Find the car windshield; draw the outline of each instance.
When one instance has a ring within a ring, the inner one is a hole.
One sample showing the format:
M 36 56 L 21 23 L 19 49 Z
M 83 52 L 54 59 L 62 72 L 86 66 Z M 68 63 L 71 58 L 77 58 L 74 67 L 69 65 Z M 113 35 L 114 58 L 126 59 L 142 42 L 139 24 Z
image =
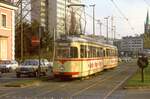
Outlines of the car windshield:
M 22 65 L 26 66 L 31 65 L 33 65 L 38 66 L 39 64 L 38 60 L 27 60 L 23 62 Z

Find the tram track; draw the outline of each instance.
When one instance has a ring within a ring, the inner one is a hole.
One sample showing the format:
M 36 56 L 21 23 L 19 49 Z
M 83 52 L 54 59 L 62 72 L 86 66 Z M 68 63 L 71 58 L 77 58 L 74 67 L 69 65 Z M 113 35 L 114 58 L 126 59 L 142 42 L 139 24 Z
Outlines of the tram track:
M 74 84 L 74 82 L 66 82 L 62 84 L 60 84 L 60 82 L 57 82 L 57 84 L 55 82 L 55 84 L 50 82 L 48 85 L 48 86 L 57 86 L 59 87 L 52 88 L 46 87 L 46 88 L 43 86 L 47 86 L 47 85 L 36 87 L 27 87 L 19 89 L 16 90 L 18 91 L 12 92 L 7 92 L 6 94 L 0 95 L 0 98 L 8 96 L 17 95 L 21 93 L 22 92 L 27 91 L 36 90 L 40 89 L 41 90 L 37 92 L 39 92 L 39 94 L 33 94 L 34 97 L 44 96 L 46 94 L 51 93 L 56 91 L 60 91 L 58 90 L 65 88 L 67 86 Z M 108 72 L 108 75 L 105 75 L 104 78 L 101 78 L 101 77 L 96 80 L 97 81 L 101 80 L 105 78 L 109 75 L 110 75 Z M 94 82 L 92 77 L 92 81 L 90 78 L 88 81 L 90 83 L 96 82 L 95 81 L 94 79 Z M 24 96 L 28 96 L 26 94 L 28 93 L 24 93 L 26 95 Z M 121 70 L 116 70 L 119 71 Z M 59 83 L 59 85 L 58 84 Z
M 71 95 L 70 96 L 72 97 L 78 94 L 87 90 L 92 87 L 97 85 L 98 84 L 103 82 L 109 79 L 115 77 L 113 76 L 119 75 L 117 74 L 123 71 L 126 71 L 128 69 L 124 70 L 120 70 L 121 68 L 116 69 L 118 70 L 112 71 L 110 72 L 112 73 L 109 73 L 104 76 L 97 79 L 97 77 L 93 78 L 88 80 L 88 85 L 85 86 L 80 89 L 80 91 L 78 90 Z M 58 91 L 63 90 L 64 87 L 66 90 L 67 86 L 68 86 L 72 84 L 74 84 L 74 81 L 73 83 L 69 83 L 62 87 L 58 88 L 57 88 L 54 90 L 50 90 L 46 92 L 42 93 L 41 93 L 37 96 L 42 96 Z M 83 83 L 85 82 L 80 82 Z
M 119 72 L 118 73 L 108 77 L 109 78 L 104 79 L 100 81 L 98 81 L 94 83 L 87 87 L 83 88 L 81 88 L 83 89 L 77 92 L 70 96 L 72 97 L 76 97 L 74 96 L 80 95 L 86 91 L 91 89 L 96 86 L 97 88 L 97 84 L 98 85 L 103 82 L 109 80 L 120 73 L 122 73 L 124 71 L 128 71 L 132 68 L 128 68 L 124 70 Z M 103 96 L 105 97 L 101 99 L 107 99 L 110 95 L 111 97 L 111 94 L 117 90 L 128 78 L 132 75 L 132 73 L 127 76 L 121 81 L 114 86 L 112 86 L 114 87 Z M 135 69 L 135 71 L 136 71 L 136 70 Z
M 54 97 L 56 92 L 59 93 L 63 92 L 63 90 L 68 89 L 71 93 L 66 95 L 69 95 L 69 97 L 74 97 L 85 92 L 86 91 L 110 79 L 111 79 L 119 74 L 124 71 L 128 71 L 130 69 L 127 67 L 120 66 L 113 70 L 109 70 L 103 73 L 107 73 L 105 75 L 101 74 L 104 76 L 99 75 L 91 79 L 90 79 L 83 81 L 76 80 L 71 82 L 61 82 L 53 81 L 44 85 L 39 85 L 41 86 L 27 88 L 17 89 L 18 90 L 13 92 L 9 92 L 7 93 L 2 95 L 2 97 L 0 94 L 0 98 L 2 99 L 4 97 L 11 96 L 15 96 L 15 95 L 19 97 L 21 93 L 23 97 L 22 91 L 23 92 L 30 91 L 35 91 L 36 94 L 32 94 L 32 97 L 42 97 L 47 95 L 53 97 L 54 94 Z M 119 86 L 114 86 L 113 90 L 111 90 L 104 96 L 107 97 L 103 99 L 106 99 L 113 93 L 114 89 L 115 91 L 118 87 Z M 76 83 L 83 85 L 83 86 L 78 89 L 76 89 L 73 91 L 70 90 L 72 89 L 67 88 L 71 86 L 73 88 L 77 85 Z M 29 97 L 31 96 L 26 93 L 24 93 L 24 96 L 29 96 Z M 88 82 L 88 84 L 84 84 L 86 83 Z M 122 84 L 121 82 L 120 86 Z M 46 87 L 47 86 L 49 87 Z

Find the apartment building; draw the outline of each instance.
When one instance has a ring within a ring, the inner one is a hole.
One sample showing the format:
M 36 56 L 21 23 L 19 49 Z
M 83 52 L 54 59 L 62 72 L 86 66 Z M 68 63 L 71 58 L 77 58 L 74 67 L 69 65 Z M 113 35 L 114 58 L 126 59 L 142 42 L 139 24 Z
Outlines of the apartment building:
M 76 13 L 80 14 L 81 12 L 81 10 L 77 10 L 75 9 L 79 9 L 74 7 L 71 8 L 67 7 L 67 5 L 72 4 L 77 4 L 81 3 L 81 0 L 40 0 L 42 1 L 38 0 L 30 0 L 32 1 L 31 4 L 32 11 L 31 12 L 31 21 L 36 20 L 40 21 L 41 25 L 42 26 L 47 30 L 53 35 L 54 30 L 56 31 L 56 35 L 59 36 L 62 34 L 65 34 L 65 26 L 67 27 L 66 29 L 68 32 L 69 28 L 68 28 L 70 25 L 70 16 L 71 18 L 70 12 L 72 9 L 76 10 Z M 79 16 L 77 14 L 76 17 L 78 21 Z M 76 22 L 79 23 L 79 22 L 80 21 Z
M 131 55 L 136 55 L 141 52 L 143 51 L 143 37 L 142 36 L 138 36 L 134 37 L 131 36 L 127 37 L 123 37 L 121 41 L 121 45 L 120 49 L 121 47 L 120 52 L 121 50 L 122 54 L 130 56 Z
M 13 11 L 17 9 L 17 7 L 16 7 L 11 3 L 7 1 L 4 0 L 0 0 L 0 60 L 11 60 L 15 59 L 15 11 Z

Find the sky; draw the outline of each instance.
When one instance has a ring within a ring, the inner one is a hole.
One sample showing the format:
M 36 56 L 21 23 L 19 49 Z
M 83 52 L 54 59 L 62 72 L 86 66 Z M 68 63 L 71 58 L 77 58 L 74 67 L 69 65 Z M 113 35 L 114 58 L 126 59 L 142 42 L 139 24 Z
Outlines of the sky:
M 109 17 L 109 35 L 107 35 L 111 38 L 115 36 L 111 34 L 111 18 L 113 15 L 114 19 L 113 23 L 116 27 L 116 38 L 120 38 L 126 36 L 134 36 L 139 35 L 143 33 L 144 33 L 144 23 L 146 19 L 147 11 L 148 10 L 150 5 L 150 1 L 148 0 L 83 0 L 83 4 L 84 2 L 86 6 L 85 9 L 86 13 L 87 13 L 92 16 L 92 8 L 88 5 L 92 4 L 96 4 L 95 9 L 95 19 L 101 21 L 103 25 L 102 26 L 102 35 L 105 36 L 106 36 L 106 19 L 103 18 L 110 16 Z M 86 26 L 86 32 L 87 34 L 91 34 L 93 33 L 92 24 L 92 18 L 88 16 L 86 16 L 87 23 Z M 96 35 L 99 35 L 100 33 L 100 26 L 95 22 Z M 115 6 L 115 5 L 119 8 L 120 12 Z M 115 4 L 114 6 L 114 2 Z

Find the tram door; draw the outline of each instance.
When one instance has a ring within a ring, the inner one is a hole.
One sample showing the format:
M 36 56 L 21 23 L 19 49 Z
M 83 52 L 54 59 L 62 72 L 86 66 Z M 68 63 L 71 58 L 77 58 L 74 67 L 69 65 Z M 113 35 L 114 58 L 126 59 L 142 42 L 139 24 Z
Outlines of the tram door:
M 80 60 L 81 73 L 81 76 L 84 76 L 84 72 L 86 68 L 85 67 L 87 62 L 83 60 L 82 59 L 84 58 L 87 58 L 87 46 L 85 45 L 80 45 L 80 58 L 82 58 L 81 60 L 82 60 L 81 62 Z

